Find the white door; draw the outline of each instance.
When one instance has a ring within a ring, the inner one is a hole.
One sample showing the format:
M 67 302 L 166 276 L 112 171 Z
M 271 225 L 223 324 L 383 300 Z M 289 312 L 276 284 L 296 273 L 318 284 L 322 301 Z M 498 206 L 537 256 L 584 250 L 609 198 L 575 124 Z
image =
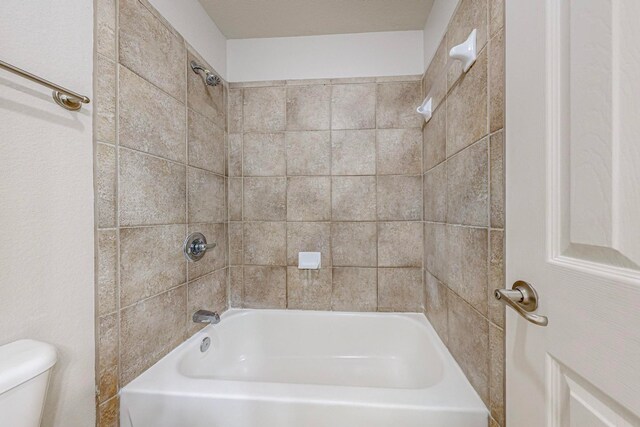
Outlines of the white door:
M 506 311 L 506 390 L 507 426 L 512 427 L 566 426 L 577 427 L 640 426 L 640 0 L 506 0 L 506 68 L 507 284 L 522 280 L 532 283 L 540 298 L 537 314 L 548 316 L 548 327 L 532 325 L 510 308 Z

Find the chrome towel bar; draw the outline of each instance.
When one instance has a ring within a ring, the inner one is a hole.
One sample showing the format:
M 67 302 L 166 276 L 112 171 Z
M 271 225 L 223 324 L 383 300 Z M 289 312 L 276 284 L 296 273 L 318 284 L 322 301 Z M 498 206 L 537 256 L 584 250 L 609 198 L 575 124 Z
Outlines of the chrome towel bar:
M 74 111 L 80 110 L 83 103 L 86 104 L 90 103 L 90 99 L 87 97 L 67 89 L 19 68 L 0 60 L 0 67 L 6 70 L 53 90 L 52 96 L 56 103 L 62 107 L 69 110 Z

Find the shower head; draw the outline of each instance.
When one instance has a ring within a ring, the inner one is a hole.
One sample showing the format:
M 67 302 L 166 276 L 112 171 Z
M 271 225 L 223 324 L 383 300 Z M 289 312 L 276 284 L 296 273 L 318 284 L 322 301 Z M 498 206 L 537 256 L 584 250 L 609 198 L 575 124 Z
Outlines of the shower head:
M 220 77 L 214 74 L 210 71 L 197 63 L 196 61 L 191 61 L 190 65 L 195 74 L 200 74 L 207 85 L 212 86 L 216 86 L 221 83 Z

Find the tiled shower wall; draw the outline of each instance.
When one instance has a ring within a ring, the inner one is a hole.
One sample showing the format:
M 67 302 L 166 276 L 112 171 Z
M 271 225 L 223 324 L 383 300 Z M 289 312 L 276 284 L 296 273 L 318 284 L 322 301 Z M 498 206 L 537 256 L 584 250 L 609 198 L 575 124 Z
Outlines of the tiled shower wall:
M 98 426 L 118 426 L 118 390 L 125 385 L 196 331 L 197 327 L 190 320 L 191 313 L 200 308 L 224 311 L 227 305 L 228 248 L 226 190 L 226 87 L 208 87 L 188 67 L 188 61 L 198 56 L 146 0 L 97 0 L 96 11 L 95 105 L 95 167 L 97 246 L 96 296 L 97 384 Z M 203 232 L 210 242 L 217 242 L 218 246 L 197 263 L 187 263 L 181 252 L 183 239 L 193 231 Z
M 231 305 L 235 307 L 367 311 L 423 311 L 422 251 L 423 216 L 422 161 L 422 119 L 414 110 L 421 101 L 421 76 L 410 77 L 288 81 L 230 84 L 229 96 L 229 216 Z M 322 267 L 319 271 L 299 271 L 296 264 L 300 251 L 321 251 Z
M 463 0 L 452 18 L 445 36 L 424 77 L 425 96 L 432 89 L 436 108 L 431 119 L 424 128 L 425 310 L 427 316 L 491 412 L 491 426 L 504 426 L 504 307 L 493 299 L 493 289 L 504 287 L 504 138 L 503 134 L 504 118 L 504 0 Z M 464 41 L 474 27 L 477 31 L 479 57 L 467 74 L 462 75 L 458 63 L 445 74 L 444 69 L 449 48 Z

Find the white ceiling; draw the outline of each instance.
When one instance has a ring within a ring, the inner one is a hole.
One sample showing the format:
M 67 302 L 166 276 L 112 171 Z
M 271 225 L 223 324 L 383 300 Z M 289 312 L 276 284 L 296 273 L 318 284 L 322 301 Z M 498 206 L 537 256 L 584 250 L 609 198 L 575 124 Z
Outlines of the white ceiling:
M 199 0 L 202 5 L 224 35 L 229 39 L 279 37 L 387 31 L 422 30 L 434 0 Z

